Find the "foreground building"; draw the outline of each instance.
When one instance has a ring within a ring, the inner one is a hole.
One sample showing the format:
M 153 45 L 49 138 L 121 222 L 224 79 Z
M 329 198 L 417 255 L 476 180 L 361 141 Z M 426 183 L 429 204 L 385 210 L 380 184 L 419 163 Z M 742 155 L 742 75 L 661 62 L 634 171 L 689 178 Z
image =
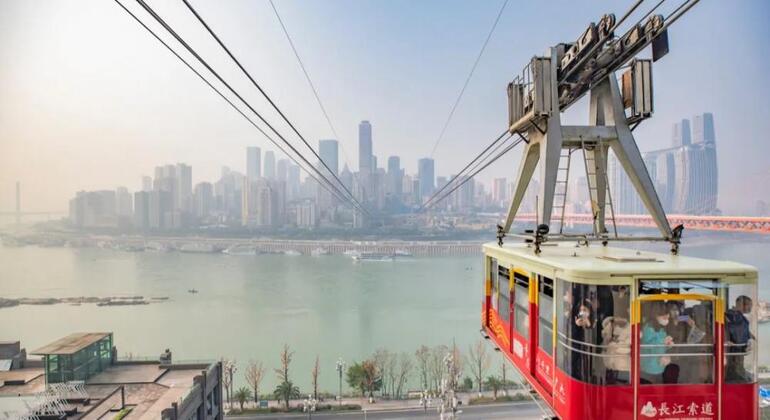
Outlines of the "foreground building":
M 222 366 L 220 362 L 208 363 L 196 363 L 173 362 L 170 351 L 166 350 L 157 360 L 120 360 L 111 333 L 74 333 L 31 352 L 42 359 L 28 359 L 19 342 L 0 342 L 0 356 L 13 358 L 7 369 L 0 370 L 0 412 L 15 418 L 98 419 L 115 417 L 122 413 L 132 419 L 194 420 L 219 420 L 224 418 L 222 403 Z

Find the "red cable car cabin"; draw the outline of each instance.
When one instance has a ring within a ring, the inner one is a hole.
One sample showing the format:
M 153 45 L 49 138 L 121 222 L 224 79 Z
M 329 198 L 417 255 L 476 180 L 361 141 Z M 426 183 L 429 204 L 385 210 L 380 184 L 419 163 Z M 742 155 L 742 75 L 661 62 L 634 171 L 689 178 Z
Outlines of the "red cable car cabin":
M 758 419 L 756 318 L 757 270 L 744 264 L 597 246 L 581 247 L 565 243 L 543 246 L 539 256 L 526 244 L 497 245 L 493 243 L 484 245 L 485 271 L 482 329 L 548 404 L 553 412 L 562 419 L 675 419 L 684 418 L 737 420 Z

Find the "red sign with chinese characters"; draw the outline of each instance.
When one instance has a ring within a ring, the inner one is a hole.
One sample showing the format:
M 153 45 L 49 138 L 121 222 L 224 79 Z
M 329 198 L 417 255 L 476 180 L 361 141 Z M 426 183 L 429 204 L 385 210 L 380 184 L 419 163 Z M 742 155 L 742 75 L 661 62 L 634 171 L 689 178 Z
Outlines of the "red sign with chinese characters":
M 699 396 L 688 397 L 678 396 L 657 396 L 653 398 L 640 397 L 639 416 L 640 419 L 663 420 L 711 420 L 717 417 L 717 404 L 715 399 Z

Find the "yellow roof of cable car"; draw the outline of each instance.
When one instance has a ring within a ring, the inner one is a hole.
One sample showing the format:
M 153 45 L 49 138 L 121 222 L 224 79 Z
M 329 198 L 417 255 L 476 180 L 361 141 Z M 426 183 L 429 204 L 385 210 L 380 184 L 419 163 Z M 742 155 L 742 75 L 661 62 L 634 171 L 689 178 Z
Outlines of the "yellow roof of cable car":
M 541 246 L 541 255 L 535 254 L 533 246 L 523 243 L 508 243 L 501 247 L 493 242 L 484 244 L 484 254 L 511 264 L 516 268 L 517 261 L 525 271 L 535 271 L 547 276 L 549 271 L 554 271 L 565 278 L 605 278 L 615 276 L 630 276 L 649 275 L 656 276 L 695 275 L 726 276 L 743 276 L 749 279 L 757 278 L 757 269 L 749 265 L 727 261 L 707 259 L 613 247 L 608 247 L 593 243 L 589 246 L 578 246 L 573 242 L 548 243 Z

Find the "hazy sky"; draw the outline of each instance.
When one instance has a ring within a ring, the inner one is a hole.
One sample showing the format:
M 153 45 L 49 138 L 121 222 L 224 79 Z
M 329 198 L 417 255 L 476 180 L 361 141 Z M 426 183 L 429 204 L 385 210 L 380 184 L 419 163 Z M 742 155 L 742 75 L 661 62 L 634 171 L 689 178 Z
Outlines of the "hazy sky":
M 184 161 L 193 166 L 193 182 L 216 179 L 222 164 L 244 171 L 246 145 L 268 146 L 268 142 L 124 13 L 112 0 L 48 1 L 4 0 L 0 2 L 0 213 L 14 208 L 14 182 L 22 181 L 24 210 L 63 210 L 75 190 L 110 189 L 121 184 L 136 191 L 142 174 L 152 175 L 153 166 Z M 333 120 L 350 165 L 357 168 L 357 123 L 364 118 L 372 122 L 375 153 L 384 167 L 388 155 L 399 154 L 408 173 L 416 172 L 416 159 L 429 155 L 436 137 L 503 1 L 321 0 L 306 1 L 276 0 L 277 6 Z M 752 212 L 756 199 L 770 200 L 770 167 L 768 163 L 770 119 L 770 85 L 764 72 L 770 70 L 770 2 L 703 0 L 669 31 L 671 53 L 654 65 L 656 115 L 634 132 L 643 151 L 668 146 L 673 121 L 705 111 L 714 112 L 720 168 L 720 207 L 727 213 Z M 453 174 L 507 125 L 506 85 L 531 57 L 558 42 L 573 41 L 589 23 L 608 11 L 620 16 L 632 1 L 565 1 L 510 2 L 435 157 L 438 175 Z M 315 147 L 318 139 L 332 136 L 267 1 L 192 1 L 201 13 Z M 154 0 L 149 2 L 187 38 L 202 54 L 276 123 L 276 117 L 178 0 Z M 496 164 L 482 179 L 513 175 L 519 160 L 518 150 Z M 578 105 L 567 117 L 568 124 L 586 121 L 586 108 Z M 665 15 L 679 2 L 668 0 Z

